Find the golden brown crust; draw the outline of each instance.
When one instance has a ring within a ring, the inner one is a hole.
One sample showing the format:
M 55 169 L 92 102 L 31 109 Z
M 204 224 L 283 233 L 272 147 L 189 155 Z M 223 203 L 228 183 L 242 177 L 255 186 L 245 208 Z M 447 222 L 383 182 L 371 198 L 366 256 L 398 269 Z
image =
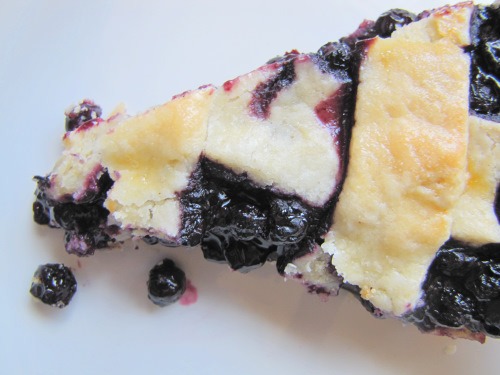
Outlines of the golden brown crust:
M 468 28 L 468 19 L 461 16 L 452 18 L 456 23 L 454 28 L 450 28 L 450 20 L 440 11 L 437 16 L 432 16 L 403 28 L 391 38 L 373 40 L 361 65 L 354 127 L 351 142 L 348 172 L 334 217 L 334 223 L 323 247 L 333 255 L 333 264 L 348 283 L 360 286 L 362 295 L 380 309 L 399 315 L 413 308 L 420 295 L 420 287 L 429 265 L 440 246 L 450 237 L 451 221 L 450 211 L 464 189 L 468 130 L 468 104 L 469 58 L 456 43 L 463 41 L 456 35 Z

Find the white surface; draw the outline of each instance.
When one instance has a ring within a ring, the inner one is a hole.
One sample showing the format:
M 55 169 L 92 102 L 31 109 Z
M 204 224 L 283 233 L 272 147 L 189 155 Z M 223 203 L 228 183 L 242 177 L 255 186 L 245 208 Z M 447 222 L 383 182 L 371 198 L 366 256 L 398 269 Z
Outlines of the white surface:
M 218 84 L 263 64 L 269 58 L 288 50 L 314 51 L 324 43 L 349 33 L 365 18 L 372 18 L 394 6 L 418 11 L 445 3 L 441 0 L 341 1 L 206 1 L 132 1 L 0 1 L 0 91 L 2 191 L 0 286 L 2 305 L 0 324 L 0 374 L 173 374 L 270 374 L 447 374 L 498 374 L 496 367 L 500 341 L 489 340 L 486 345 L 419 334 L 414 327 L 404 327 L 397 321 L 373 319 L 351 296 L 343 295 L 324 303 L 292 282 L 284 283 L 270 265 L 245 276 L 203 260 L 200 251 L 141 246 L 141 251 L 129 250 L 99 253 L 94 258 L 80 259 L 64 254 L 62 232 L 33 224 L 31 214 L 34 185 L 31 176 L 49 172 L 59 152 L 64 123 L 63 110 L 84 97 L 92 98 L 108 112 L 122 100 L 132 114 L 169 99 L 174 94 L 211 82 Z M 167 255 L 178 261 L 198 289 L 200 299 L 193 305 L 158 309 L 146 299 L 145 284 L 150 266 Z M 64 310 L 56 310 L 34 302 L 28 293 L 31 275 L 39 264 L 58 261 L 73 266 L 80 287 L 72 303 Z

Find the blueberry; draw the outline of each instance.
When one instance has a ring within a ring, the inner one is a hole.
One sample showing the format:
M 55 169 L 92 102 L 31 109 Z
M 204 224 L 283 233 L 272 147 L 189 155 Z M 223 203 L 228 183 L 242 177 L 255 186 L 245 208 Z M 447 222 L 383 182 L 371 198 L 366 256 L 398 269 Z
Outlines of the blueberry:
M 385 38 L 390 37 L 393 32 L 397 29 L 401 27 L 414 21 L 416 17 L 415 15 L 405 10 L 399 9 L 392 9 L 382 14 L 376 21 L 374 27 L 375 31 L 380 37 Z
M 457 328 L 465 325 L 468 321 L 474 312 L 475 306 L 474 299 L 458 285 L 451 280 L 446 278 L 438 277 L 433 280 L 430 286 L 428 286 L 426 299 L 428 306 L 428 313 L 438 325 Z
M 266 228 L 267 218 L 265 214 L 255 206 L 251 204 L 239 204 L 231 207 L 229 214 L 230 223 L 229 228 L 235 239 L 243 241 L 249 241 L 257 237 L 264 237 L 266 234 Z
M 473 273 L 469 276 L 465 282 L 465 286 L 471 291 L 478 300 L 483 300 L 487 301 L 495 298 L 500 296 L 500 277 L 491 273 L 484 267 L 478 267 L 477 272 Z
M 462 251 L 453 248 L 440 251 L 439 256 L 435 260 L 433 266 L 436 271 L 444 275 L 449 276 L 463 276 L 472 269 L 478 260 L 472 255 L 466 254 Z
M 352 53 L 351 49 L 347 43 L 337 42 L 332 42 L 322 46 L 317 53 L 327 61 L 330 68 L 334 70 L 351 71 L 351 65 Z
M 488 306 L 485 312 L 485 323 L 487 331 L 490 335 L 496 336 L 500 336 L 500 300 L 493 300 Z
M 66 120 L 65 127 L 66 131 L 72 131 L 76 129 L 86 122 L 100 118 L 102 112 L 101 108 L 92 101 L 85 99 L 81 103 L 65 113 L 66 115 Z
M 50 222 L 50 211 L 49 209 L 50 203 L 46 197 L 45 191 L 49 188 L 50 184 L 48 177 L 35 176 L 34 179 L 37 183 L 37 187 L 35 193 L 36 199 L 32 206 L 33 212 L 33 218 L 35 222 L 41 225 L 48 225 Z
M 33 276 L 33 280 L 31 285 L 30 292 L 33 296 L 39 299 L 44 303 L 55 307 L 62 308 L 68 305 L 77 289 L 77 282 L 70 268 L 67 267 L 62 264 L 46 264 L 38 267 Z
M 34 220 L 37 224 L 44 225 L 48 225 L 50 221 L 50 218 L 48 210 L 39 200 L 38 200 L 33 203 L 33 216 Z
M 226 242 L 225 237 L 216 234 L 212 232 L 207 232 L 204 237 L 201 244 L 201 248 L 205 259 L 216 262 L 225 262 L 226 260 L 224 253 L 225 243 Z
M 225 259 L 233 270 L 238 270 L 241 272 L 247 272 L 263 265 L 266 261 L 271 250 L 270 248 L 258 246 L 250 242 L 235 241 L 225 248 L 224 253 Z
M 74 231 L 65 231 L 65 248 L 67 253 L 76 255 L 82 257 L 93 255 L 96 249 L 96 245 L 94 237 L 89 233 L 78 233 Z
M 80 232 L 85 232 L 97 227 L 101 224 L 106 222 L 109 212 L 103 205 L 102 199 L 88 203 L 75 203 L 71 202 L 54 204 L 54 208 L 53 213 L 55 221 L 63 228 L 67 230 L 76 230 Z
M 270 214 L 274 225 L 270 234 L 270 237 L 273 242 L 282 243 L 293 243 L 300 242 L 307 234 L 309 218 L 308 211 L 302 204 L 295 200 L 290 199 L 290 200 L 278 198 L 272 201 L 270 207 Z
M 471 109 L 480 114 L 496 114 L 500 113 L 500 81 L 494 76 L 486 72 L 480 67 L 475 67 L 471 75 L 470 102 Z
M 489 41 L 485 43 L 482 49 L 482 54 L 486 64 L 488 67 L 490 72 L 495 73 L 496 75 L 500 74 L 500 40 L 496 39 L 498 40 Z
M 147 283 L 148 291 L 148 298 L 155 304 L 161 307 L 164 307 L 178 301 L 184 293 L 186 289 L 186 277 L 184 272 L 179 268 L 175 264 L 171 259 L 164 259 L 150 270 L 149 275 L 149 279 Z
M 471 52 L 472 61 L 470 93 L 470 107 L 472 111 L 497 121 L 500 115 L 500 40 L 500 8 L 492 7 L 483 7 L 479 6 L 476 10 L 472 19 L 471 30 L 472 47 Z

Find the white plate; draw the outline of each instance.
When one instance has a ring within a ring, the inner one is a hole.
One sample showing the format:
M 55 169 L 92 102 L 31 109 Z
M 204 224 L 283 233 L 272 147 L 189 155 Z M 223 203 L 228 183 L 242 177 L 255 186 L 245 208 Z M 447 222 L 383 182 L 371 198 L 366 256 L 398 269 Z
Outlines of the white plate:
M 380 374 L 495 374 L 500 341 L 491 340 L 485 345 L 420 334 L 414 327 L 403 327 L 398 321 L 373 319 L 354 299 L 345 294 L 324 303 L 293 282 L 284 283 L 271 264 L 246 276 L 203 260 L 199 250 L 173 249 L 131 245 L 123 251 L 104 252 L 83 260 L 64 253 L 62 232 L 32 224 L 31 209 L 34 186 L 31 176 L 48 173 L 61 149 L 60 142 L 64 124 L 63 111 L 70 104 L 86 97 L 93 98 L 108 113 L 122 100 L 132 114 L 169 99 L 172 95 L 210 82 L 218 84 L 252 69 L 286 50 L 314 51 L 322 44 L 350 33 L 365 18 L 373 18 L 391 7 L 401 7 L 417 11 L 444 4 L 445 0 L 337 1 L 257 1 L 241 2 L 220 0 L 204 1 L 122 1 L 30 1 L 2 2 L 0 9 L 0 96 L 2 185 L 2 260 L 0 264 L 1 301 L 0 374 L 136 374 L 230 374 L 234 373 L 313 374 L 353 373 Z M 167 255 L 180 263 L 199 292 L 198 302 L 189 306 L 176 305 L 159 310 L 146 297 L 145 285 L 149 267 Z M 63 262 L 74 268 L 80 288 L 68 308 L 59 311 L 35 302 L 28 293 L 31 276 L 39 263 Z

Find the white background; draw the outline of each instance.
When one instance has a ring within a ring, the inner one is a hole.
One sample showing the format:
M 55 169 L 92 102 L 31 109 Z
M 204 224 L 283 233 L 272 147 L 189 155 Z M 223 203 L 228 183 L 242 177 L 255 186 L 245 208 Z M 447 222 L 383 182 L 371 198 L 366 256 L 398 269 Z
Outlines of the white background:
M 363 18 L 372 18 L 394 6 L 418 11 L 446 3 L 442 0 L 330 1 L 224 1 L 134 1 L 0 0 L 0 54 L 1 204 L 0 319 L 0 374 L 268 374 L 496 374 L 500 341 L 491 340 L 485 345 L 420 334 L 414 327 L 405 327 L 397 321 L 373 319 L 349 294 L 324 302 L 306 293 L 300 285 L 283 281 L 275 272 L 272 264 L 247 275 L 229 271 L 226 267 L 204 261 L 199 250 L 140 246 L 136 251 L 133 244 L 122 251 L 102 252 L 91 258 L 79 259 L 64 254 L 62 232 L 33 224 L 31 214 L 34 186 L 31 176 L 49 172 L 60 151 L 64 124 L 63 110 L 69 105 L 87 97 L 102 105 L 105 114 L 122 101 L 132 114 L 168 100 L 172 95 L 208 83 L 218 84 L 257 67 L 272 57 L 295 48 L 307 53 L 354 30 Z M 167 255 L 180 264 L 199 291 L 199 301 L 191 306 L 176 305 L 161 310 L 147 301 L 145 285 L 149 268 Z M 62 262 L 74 268 L 80 288 L 69 307 L 60 311 L 35 302 L 28 293 L 31 276 L 39 263 Z

